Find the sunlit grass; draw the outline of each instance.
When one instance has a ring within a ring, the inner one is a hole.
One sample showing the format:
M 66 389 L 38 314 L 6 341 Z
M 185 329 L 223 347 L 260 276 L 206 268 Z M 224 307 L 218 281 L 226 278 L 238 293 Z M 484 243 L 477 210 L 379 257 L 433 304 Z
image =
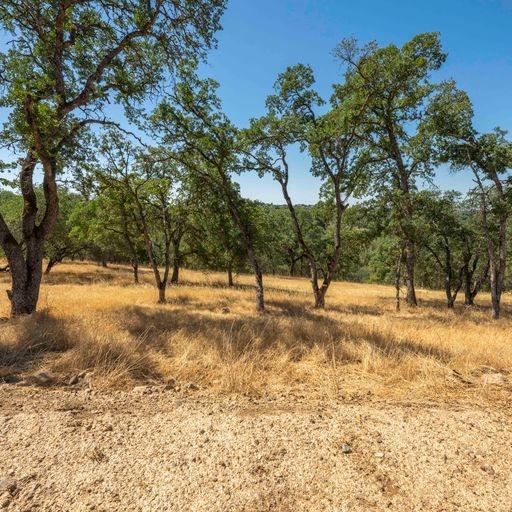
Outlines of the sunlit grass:
M 31 317 L 4 321 L 0 326 L 0 370 L 2 374 L 46 370 L 60 376 L 63 383 L 74 373 L 86 370 L 92 372 L 93 384 L 99 387 L 125 387 L 141 381 L 165 381 L 172 378 L 218 392 L 262 393 L 295 389 L 321 396 L 352 396 L 370 393 L 381 396 L 453 396 L 477 393 L 484 397 L 491 391 L 482 385 L 482 372 L 502 372 L 505 376 L 512 370 L 512 324 L 507 296 L 504 318 L 497 322 L 490 319 L 488 296 L 478 296 L 479 307 L 471 309 L 459 304 L 453 312 L 445 309 L 442 292 L 419 290 L 421 308 L 396 312 L 394 308 L 393 289 L 385 286 L 335 283 L 329 292 L 326 311 L 313 310 L 308 280 L 269 276 L 265 280 L 268 311 L 264 316 L 255 313 L 251 276 L 238 276 L 236 288 L 227 288 L 224 274 L 182 271 L 182 285 L 168 289 L 168 305 L 156 305 L 157 296 L 148 271 L 142 273 L 143 284 L 134 286 L 128 267 L 105 268 L 85 263 L 70 263 L 57 266 L 42 287 L 39 313 Z M 0 316 L 7 317 L 9 309 L 5 291 L 9 276 L 3 275 L 0 284 Z

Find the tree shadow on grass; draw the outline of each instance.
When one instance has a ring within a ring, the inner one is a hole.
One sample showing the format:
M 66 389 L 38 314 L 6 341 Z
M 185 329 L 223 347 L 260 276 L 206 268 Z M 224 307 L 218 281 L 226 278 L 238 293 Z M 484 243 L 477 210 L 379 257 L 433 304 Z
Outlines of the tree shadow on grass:
M 382 333 L 373 328 L 347 322 L 341 322 L 304 308 L 300 311 L 300 306 L 288 306 L 288 311 L 284 314 L 232 317 L 228 315 L 206 315 L 185 309 L 169 311 L 136 305 L 120 309 L 116 313 L 122 320 L 122 324 L 133 337 L 145 339 L 147 343 L 162 351 L 172 353 L 172 336 L 178 332 L 188 338 L 200 338 L 212 344 L 219 350 L 225 350 L 227 345 L 232 353 L 241 354 L 250 349 L 265 352 L 279 346 L 294 353 L 305 354 L 317 346 L 328 351 L 335 350 L 341 360 L 357 361 L 357 357 L 343 350 L 343 343 L 368 344 L 384 356 L 395 359 L 405 356 L 416 356 L 430 358 L 444 364 L 450 360 L 450 354 L 443 350 L 416 342 L 410 339 L 398 338 L 389 333 Z M 280 306 L 273 302 L 268 305 Z
M 31 367 L 45 355 L 65 352 L 74 346 L 75 341 L 73 336 L 68 331 L 65 324 L 61 319 L 57 319 L 45 312 L 40 312 L 29 316 L 9 320 L 3 324 L 3 330 L 0 340 L 0 367 L 10 369 L 10 373 L 16 373 L 24 371 Z M 5 369 L 4 373 L 8 373 Z
M 242 291 L 254 291 L 255 289 L 253 284 L 236 283 L 230 287 L 227 283 L 219 280 L 208 282 L 199 282 L 181 279 L 179 283 L 174 285 L 169 284 L 169 288 L 202 288 L 208 288 L 229 290 Z M 265 285 L 265 291 L 284 293 L 294 296 L 305 295 L 310 295 L 311 293 L 306 291 L 296 290 L 275 286 Z
M 97 272 L 91 271 L 78 273 L 74 272 L 62 271 L 57 272 L 44 276 L 43 283 L 50 286 L 55 285 L 85 285 L 109 283 L 113 282 L 120 276 L 107 272 L 102 272 L 98 270 Z
M 78 320 L 57 318 L 46 312 L 40 312 L 29 316 L 8 320 L 0 336 L 0 381 L 16 383 L 20 379 L 19 375 L 30 376 L 28 384 L 46 386 L 67 382 L 71 376 L 83 371 L 94 371 L 102 377 L 115 376 L 119 379 L 124 377 L 136 380 L 159 378 L 159 372 L 142 344 L 126 336 L 107 335 L 99 330 L 89 329 Z M 39 379 L 37 375 L 31 375 L 43 364 L 49 366 L 60 378 Z
M 328 304 L 325 308 L 329 311 L 334 311 L 338 313 L 352 315 L 380 316 L 386 315 L 387 311 L 385 309 L 380 307 L 360 304 L 361 305 L 332 305 Z

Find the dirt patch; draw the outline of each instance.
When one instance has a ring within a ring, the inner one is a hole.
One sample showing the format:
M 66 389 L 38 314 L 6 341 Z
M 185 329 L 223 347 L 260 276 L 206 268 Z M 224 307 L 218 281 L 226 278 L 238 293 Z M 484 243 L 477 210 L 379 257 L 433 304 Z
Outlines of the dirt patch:
M 381 510 L 416 511 L 509 511 L 512 500 L 512 421 L 506 407 L 403 403 L 365 400 L 358 402 L 310 401 L 289 394 L 266 398 L 219 397 L 160 389 L 151 393 L 23 388 L 12 385 L 0 385 L 0 508 L 9 511 L 209 511 L 356 511 Z

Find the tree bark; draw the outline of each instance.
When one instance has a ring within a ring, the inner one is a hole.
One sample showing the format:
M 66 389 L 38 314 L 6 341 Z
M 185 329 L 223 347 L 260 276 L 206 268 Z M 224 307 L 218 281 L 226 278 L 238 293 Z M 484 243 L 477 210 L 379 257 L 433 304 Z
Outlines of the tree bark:
M 166 302 L 166 283 L 162 281 L 162 282 L 159 283 L 158 288 L 158 297 L 159 295 L 158 303 L 161 304 L 165 304 Z
M 402 265 L 404 257 L 404 251 L 402 247 L 398 256 L 397 260 L 395 278 L 395 307 L 397 312 L 401 311 L 400 310 L 400 285 L 402 277 Z
M 229 287 L 233 287 L 234 286 L 233 273 L 232 269 L 232 265 L 231 260 L 228 264 L 227 268 L 228 284 Z
M 177 285 L 179 282 L 179 273 L 180 269 L 179 262 L 175 257 L 173 260 L 173 269 L 170 281 L 172 285 Z
M 50 259 L 49 259 L 45 270 L 44 273 L 45 275 L 49 275 L 51 271 L 57 262 L 58 261 L 52 258 Z
M 464 285 L 465 305 L 473 307 L 475 298 L 479 292 L 484 281 L 487 279 L 489 271 L 489 261 L 488 259 L 484 269 L 478 279 L 474 278 L 477 267 L 479 258 L 476 256 L 471 264 L 471 258 L 465 260 L 464 267 Z
M 415 244 L 411 240 L 407 240 L 405 246 L 406 272 L 405 280 L 406 282 L 406 301 L 408 305 L 413 307 L 417 306 L 417 300 L 415 290 L 414 273 L 415 275 L 415 262 L 416 258 L 415 253 Z
M 133 276 L 134 280 L 134 284 L 139 284 L 139 266 L 138 259 L 134 259 L 132 262 Z
M 12 288 L 7 293 L 9 299 L 11 303 L 11 316 L 16 316 L 34 313 L 36 309 L 38 301 L 42 274 L 43 249 L 44 239 L 33 238 L 27 248 L 27 253 L 24 259 L 21 249 L 18 254 L 8 256 L 8 258 L 12 273 Z
M 35 158 L 30 151 L 23 161 L 19 179 L 24 205 L 22 216 L 22 236 L 25 253 L 23 253 L 22 246 L 13 236 L 1 215 L 0 216 L 0 244 L 4 251 L 11 271 L 12 288 L 6 293 L 11 303 L 11 315 L 15 316 L 33 313 L 36 309 L 38 301 L 42 274 L 42 267 L 44 251 L 44 242 L 54 225 L 58 211 L 58 202 L 57 189 L 54 176 L 55 170 L 55 161 L 47 156 L 43 162 L 43 189 L 46 205 L 43 217 L 39 225 L 35 224 L 38 210 L 37 201 L 33 184 L 33 175 L 36 164 Z

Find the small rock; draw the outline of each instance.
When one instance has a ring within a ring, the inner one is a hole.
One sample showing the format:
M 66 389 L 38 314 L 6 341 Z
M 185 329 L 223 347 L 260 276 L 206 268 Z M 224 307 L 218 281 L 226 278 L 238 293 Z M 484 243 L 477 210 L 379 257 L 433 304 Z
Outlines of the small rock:
M 141 386 L 136 386 L 132 389 L 132 393 L 135 394 L 143 395 L 145 394 L 149 394 L 153 391 L 152 390 L 150 386 L 140 385 Z
M 199 386 L 197 384 L 193 383 L 189 383 L 187 386 L 187 390 L 191 391 L 195 391 L 199 390 Z
M 221 310 L 222 314 L 229 314 L 230 312 L 230 308 L 228 307 L 223 307 Z
M 340 448 L 342 453 L 344 454 L 348 454 L 352 452 L 352 449 L 350 445 L 345 443 L 342 443 Z
M 52 386 L 55 382 L 55 378 L 47 372 L 40 372 L 42 373 L 26 377 L 26 381 L 28 384 L 40 386 Z
M 11 496 L 9 493 L 5 493 L 0 495 L 0 508 L 1 506 L 0 511 L 8 510 L 7 509 L 11 502 Z
M 165 390 L 174 390 L 178 388 L 178 384 L 176 380 L 171 378 L 165 384 L 163 388 Z
M 68 382 L 68 386 L 73 386 L 79 383 L 80 379 L 78 375 L 75 375 L 71 377 Z
M 484 386 L 492 385 L 496 385 L 500 386 L 505 384 L 505 378 L 504 374 L 500 373 L 486 373 L 482 375 L 481 379 Z
M 376 452 L 375 451 L 374 456 L 377 458 L 381 459 L 385 457 L 385 456 L 384 452 Z
M 0 478 L 0 493 L 7 492 L 8 492 L 13 495 L 17 488 L 17 482 L 12 478 L 9 477 L 5 478 Z

